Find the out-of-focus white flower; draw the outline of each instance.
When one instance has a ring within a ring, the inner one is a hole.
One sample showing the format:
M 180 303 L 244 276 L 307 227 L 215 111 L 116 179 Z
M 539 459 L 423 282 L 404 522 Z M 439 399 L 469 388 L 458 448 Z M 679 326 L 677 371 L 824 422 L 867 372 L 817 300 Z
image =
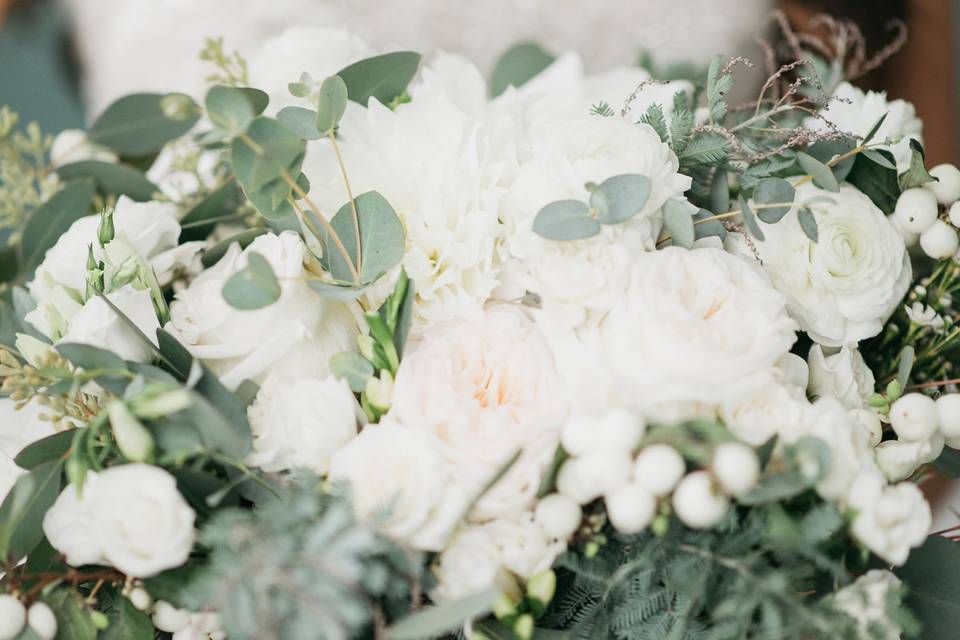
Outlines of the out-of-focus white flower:
M 51 435 L 55 432 L 52 422 L 40 419 L 44 414 L 44 410 L 37 400 L 33 400 L 17 411 L 15 401 L 6 398 L 0 398 L 0 501 L 5 497 L 16 481 L 25 471 L 15 464 L 14 459 L 21 450 L 31 443 L 47 436 Z
M 839 590 L 832 597 L 832 603 L 834 608 L 848 615 L 857 621 L 859 630 L 858 639 L 900 640 L 902 630 L 888 615 L 891 592 L 899 592 L 903 583 L 890 571 L 874 569 L 859 577 L 854 583 Z
M 90 141 L 86 131 L 79 129 L 66 129 L 55 135 L 50 151 L 50 158 L 52 166 L 59 167 L 66 164 L 88 160 L 93 160 L 112 163 L 117 161 L 117 156 L 107 148 Z
M 287 382 L 274 374 L 267 378 L 247 412 L 253 436 L 253 450 L 247 457 L 248 464 L 273 472 L 300 467 L 310 469 L 322 475 L 327 473 L 332 455 L 350 441 L 357 433 L 356 400 L 346 383 L 332 376 L 322 379 L 308 377 Z
M 214 189 L 217 184 L 216 170 L 221 161 L 219 152 L 199 148 L 186 140 L 179 140 L 164 147 L 146 173 L 146 177 L 158 186 L 163 195 L 175 202 L 179 203 L 195 195 L 202 189 Z
M 798 428 L 809 404 L 800 386 L 784 384 L 781 372 L 770 375 L 747 396 L 727 398 L 721 403 L 720 416 L 727 427 L 738 439 L 753 446 L 760 446 L 775 435 Z
M 165 601 L 158 601 L 154 609 L 152 620 L 158 630 L 165 631 L 172 634 L 174 640 L 222 640 L 226 638 L 219 615 L 215 612 L 209 611 L 194 612 L 184 609 L 179 609 Z
M 729 497 L 719 491 L 708 471 L 701 470 L 692 472 L 684 477 L 677 486 L 672 497 L 672 504 L 677 517 L 689 527 L 696 529 L 709 529 L 719 524 L 729 508 Z
M 866 399 L 874 393 L 875 381 L 873 373 L 864 361 L 857 347 L 844 346 L 838 351 L 826 355 L 822 346 L 814 343 L 808 354 L 809 374 L 808 392 L 814 397 L 834 397 L 850 410 L 863 409 Z
M 905 305 L 904 309 L 910 321 L 921 326 L 928 326 L 938 330 L 944 328 L 944 320 L 942 316 L 938 314 L 934 308 L 918 301 L 910 305 Z
M 857 512 L 850 527 L 853 536 L 879 557 L 894 565 L 901 565 L 906 561 L 911 548 L 920 546 L 926 538 L 932 521 L 930 507 L 916 484 L 905 482 L 889 486 L 879 471 L 874 468 L 865 470 L 857 475 L 846 496 L 847 505 Z
M 884 215 L 867 196 L 848 184 L 841 185 L 838 193 L 827 192 L 808 183 L 796 187 L 796 201 L 812 211 L 818 223 L 819 242 L 812 242 L 801 229 L 795 207 L 777 224 L 762 224 L 765 240 L 756 244 L 775 287 L 787 296 L 791 313 L 813 340 L 823 345 L 836 347 L 856 343 L 879 333 L 884 322 L 900 303 L 909 286 L 911 278 L 910 260 L 902 239 Z

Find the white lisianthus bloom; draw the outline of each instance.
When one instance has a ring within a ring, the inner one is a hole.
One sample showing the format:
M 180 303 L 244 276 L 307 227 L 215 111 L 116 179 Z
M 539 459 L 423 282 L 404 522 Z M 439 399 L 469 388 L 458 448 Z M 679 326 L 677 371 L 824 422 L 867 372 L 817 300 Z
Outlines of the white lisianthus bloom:
M 899 592 L 902 588 L 902 582 L 890 571 L 874 569 L 869 571 L 861 576 L 853 583 L 837 591 L 832 597 L 832 604 L 835 609 L 844 613 L 856 620 L 858 625 L 858 640 L 900 640 L 902 630 L 895 621 L 890 618 L 888 614 L 891 592 Z
M 109 565 L 130 576 L 144 578 L 181 565 L 186 561 L 192 549 L 195 538 L 194 522 L 195 514 L 178 491 L 175 478 L 163 469 L 148 464 L 125 464 L 97 472 L 88 471 L 82 492 L 78 494 L 76 486 L 67 486 L 44 516 L 43 529 L 52 546 L 65 555 L 68 563 L 75 566 L 92 563 Z
M 378 424 L 368 425 L 344 447 L 334 453 L 330 467 L 329 480 L 348 482 L 354 508 L 359 518 L 381 528 L 388 535 L 419 550 L 436 551 L 443 549 L 452 531 L 465 514 L 469 504 L 469 496 L 454 482 L 455 470 L 440 454 L 426 432 L 401 425 L 387 417 Z
M 898 139 L 891 144 L 878 147 L 891 151 L 896 159 L 898 172 L 902 172 L 909 168 L 911 157 L 910 138 L 922 143 L 923 122 L 917 117 L 914 105 L 901 99 L 888 100 L 885 92 L 864 91 L 847 82 L 841 82 L 835 90 L 833 98 L 823 112 L 824 118 L 835 126 L 837 130 L 862 138 L 881 117 L 887 115 L 872 141 L 878 143 L 888 139 Z M 825 130 L 828 126 L 822 118 L 806 118 L 805 125 L 808 129 Z
M 249 407 L 247 413 L 253 436 L 253 450 L 247 457 L 247 463 L 271 472 L 281 471 L 299 467 L 310 469 L 321 475 L 328 473 L 332 455 L 350 441 L 357 434 L 357 415 L 356 400 L 345 382 L 332 376 L 325 378 L 304 378 L 286 381 L 275 375 L 269 375 L 258 393 L 255 402 Z
M 879 557 L 894 565 L 901 565 L 906 561 L 911 549 L 920 546 L 927 537 L 932 520 L 930 507 L 919 488 L 914 483 L 904 482 L 890 486 L 877 468 L 868 468 L 858 475 L 850 487 L 846 498 L 848 505 L 856 513 L 850 528 L 853 536 Z
M 523 451 L 503 478 L 480 499 L 470 516 L 477 521 L 518 513 L 532 507 L 544 472 L 556 450 L 565 403 L 553 356 L 539 329 L 522 307 L 503 304 L 489 307 L 479 321 L 452 323 L 434 329 L 423 340 L 409 344 L 396 378 L 391 414 L 404 424 L 428 432 L 438 450 L 456 468 L 455 482 L 474 498 L 516 452 Z
M 851 345 L 878 334 L 884 322 L 900 303 L 911 281 L 910 261 L 902 239 L 884 215 L 868 197 L 851 185 L 841 184 L 839 193 L 831 193 L 807 183 L 796 188 L 796 201 L 812 211 L 818 223 L 819 241 L 815 243 L 804 234 L 798 221 L 796 207 L 776 224 L 761 224 L 766 239 L 755 244 L 776 288 L 788 296 L 790 312 L 814 341 L 826 346 Z
M 357 326 L 348 308 L 343 304 L 326 300 L 307 285 L 305 268 L 306 248 L 297 232 L 285 231 L 279 235 L 267 234 L 258 237 L 245 250 L 233 244 L 217 264 L 199 274 L 186 288 L 179 291 L 170 307 L 171 320 L 165 327 L 196 357 L 212 368 L 228 388 L 234 389 L 247 378 L 262 384 L 271 372 L 289 380 L 305 377 L 326 377 L 329 373 L 329 359 L 334 353 L 351 349 Z M 229 278 L 246 267 L 250 253 L 258 253 L 268 261 L 279 282 L 281 294 L 277 302 L 258 310 L 237 310 L 223 299 L 222 289 Z
M 809 351 L 808 360 L 810 375 L 808 391 L 812 397 L 834 397 L 850 410 L 862 409 L 867 398 L 874 394 L 875 377 L 856 347 L 844 346 L 838 351 L 829 355 L 824 355 L 824 348 L 818 344 L 814 344 Z
M 74 314 L 66 332 L 58 342 L 85 344 L 111 351 L 126 360 L 146 363 L 152 356 L 152 352 L 139 335 L 100 297 L 92 297 Z M 129 284 L 105 296 L 157 347 L 156 332 L 160 327 L 149 289 L 136 289 Z
M 55 135 L 50 151 L 51 164 L 56 167 L 75 162 L 93 160 L 112 163 L 117 161 L 117 156 L 109 149 L 90 141 L 86 131 L 79 129 L 66 129 Z
M 52 422 L 43 420 L 44 408 L 34 399 L 18 410 L 14 401 L 7 398 L 0 398 L 0 502 L 5 497 L 18 478 L 26 471 L 17 466 L 14 459 L 21 450 L 33 442 L 53 434 L 55 430 Z

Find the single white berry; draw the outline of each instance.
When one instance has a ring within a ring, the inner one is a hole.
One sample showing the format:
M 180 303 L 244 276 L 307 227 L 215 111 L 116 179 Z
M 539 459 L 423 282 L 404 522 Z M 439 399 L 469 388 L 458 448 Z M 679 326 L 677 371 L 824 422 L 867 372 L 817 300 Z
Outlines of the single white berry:
M 633 451 L 644 434 L 645 425 L 640 415 L 623 408 L 614 408 L 606 411 L 602 414 L 598 423 L 596 432 L 597 448 L 608 448 L 622 450 Z
M 152 620 L 157 629 L 173 633 L 186 629 L 191 624 L 191 611 L 176 608 L 168 602 L 160 600 L 156 602 L 152 616 Z
M 24 606 L 18 598 L 8 594 L 4 594 L 0 596 L 0 640 L 11 640 L 19 635 L 26 623 L 27 614 Z
M 960 228 L 960 202 L 955 202 L 949 207 L 948 214 L 948 218 L 951 224 L 955 227 Z
M 615 491 L 605 496 L 605 503 L 608 516 L 614 527 L 620 532 L 629 534 L 639 532 L 649 526 L 655 516 L 657 507 L 656 498 L 642 486 L 635 482 L 630 482 L 622 486 Z
M 696 529 L 707 529 L 716 526 L 722 519 L 726 513 L 729 506 L 729 498 L 715 488 L 713 479 L 708 472 L 701 470 L 686 475 L 679 483 L 674 491 L 672 498 L 672 504 L 675 512 L 679 519 L 689 527 Z
M 960 436 L 953 436 L 955 437 L 945 438 L 945 445 L 951 448 L 956 449 L 960 449 Z
M 921 187 L 905 190 L 899 198 L 895 207 L 894 214 L 903 230 L 914 233 L 922 233 L 928 229 L 938 217 L 938 203 L 932 192 Z
M 129 594 L 128 598 L 135 608 L 141 611 L 146 611 L 153 605 L 153 600 L 149 593 L 142 587 L 134 587 Z
M 860 409 L 850 412 L 864 429 L 868 436 L 871 447 L 876 447 L 882 441 L 882 424 L 878 415 L 874 412 L 867 409 Z
M 562 540 L 566 540 L 579 528 L 582 517 L 582 511 L 580 505 L 570 497 L 559 493 L 554 493 L 544 497 L 538 502 L 535 512 L 535 521 L 548 537 Z
M 948 438 L 953 438 L 960 437 L 960 393 L 952 393 L 943 395 L 936 400 L 936 404 L 939 420 L 939 428 L 941 433 Z
M 557 479 L 557 490 L 581 504 L 585 504 L 618 488 L 628 480 L 632 461 L 629 451 L 621 451 L 599 450 L 567 460 L 560 469 Z
M 898 482 L 910 476 L 920 465 L 920 449 L 921 443 L 898 440 L 887 440 L 877 446 L 874 451 L 876 463 L 886 477 L 891 482 Z
M 928 463 L 932 462 L 938 458 L 942 452 L 945 445 L 945 437 L 938 432 L 933 434 L 929 440 L 919 443 L 918 454 L 920 463 Z
M 932 398 L 923 394 L 914 392 L 905 395 L 896 401 L 891 408 L 889 417 L 892 428 L 901 439 L 913 442 L 928 440 L 939 427 L 939 418 L 936 404 Z
M 42 640 L 54 640 L 57 634 L 58 624 L 55 616 L 52 610 L 46 603 L 40 602 L 36 602 L 28 609 L 27 619 L 27 623 L 30 629 Z
M 887 218 L 891 225 L 901 237 L 906 248 L 910 248 L 916 245 L 919 241 L 920 234 L 907 231 L 903 228 L 901 223 L 895 215 L 892 215 Z
M 931 191 L 941 205 L 948 205 L 960 199 L 960 169 L 951 164 L 940 164 L 930 169 L 929 174 L 937 180 L 925 183 L 923 187 Z
M 730 494 L 736 496 L 744 494 L 755 486 L 759 476 L 759 461 L 753 449 L 746 445 L 734 442 L 728 442 L 718 446 L 714 453 L 712 463 L 712 470 L 720 486 Z
M 953 256 L 960 246 L 960 238 L 956 229 L 945 222 L 938 219 L 925 231 L 920 236 L 919 243 L 924 253 L 930 257 L 939 260 L 947 259 Z
M 665 444 L 652 444 L 641 450 L 633 464 L 633 479 L 655 496 L 664 496 L 671 492 L 683 476 L 686 471 L 685 461 L 675 448 Z
M 597 421 L 594 415 L 583 412 L 576 412 L 571 415 L 564 424 L 561 434 L 561 443 L 565 451 L 574 456 L 583 455 L 594 449 L 595 434 Z

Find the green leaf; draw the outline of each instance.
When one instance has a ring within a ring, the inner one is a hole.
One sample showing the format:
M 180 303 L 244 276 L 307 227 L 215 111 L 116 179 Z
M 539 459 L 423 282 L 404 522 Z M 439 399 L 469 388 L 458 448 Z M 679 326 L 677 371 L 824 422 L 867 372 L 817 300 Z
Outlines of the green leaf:
M 722 240 L 726 237 L 727 231 L 720 220 L 713 219 L 713 214 L 705 209 L 701 209 L 693 216 L 694 222 L 695 239 L 697 239 L 714 236 L 718 237 Z M 706 222 L 699 222 L 702 220 L 706 220 Z
M 496 97 L 502 93 L 510 86 L 520 87 L 552 64 L 555 58 L 548 52 L 535 43 L 529 42 L 515 45 L 506 51 L 499 59 L 494 68 L 490 84 L 490 90 L 491 96 Z
M 405 253 L 405 236 L 403 226 L 391 205 L 378 192 L 372 191 L 361 194 L 354 199 L 359 226 L 360 243 L 359 272 L 361 285 L 368 285 L 398 264 Z M 356 246 L 356 228 L 354 224 L 353 207 L 348 203 L 341 207 L 331 220 L 330 225 L 341 241 L 352 263 L 356 266 L 358 262 Z M 328 235 L 324 227 L 317 225 L 322 236 L 320 240 L 323 244 L 323 263 L 335 279 L 346 282 L 352 281 L 352 276 L 347 263 L 333 240 Z
M 298 136 L 304 140 L 315 140 L 320 139 L 325 136 L 317 129 L 317 112 L 310 109 L 297 106 L 288 106 L 280 110 L 277 114 L 277 119 L 288 127 Z
M 73 430 L 67 430 L 47 436 L 31 443 L 24 448 L 16 455 L 14 462 L 22 469 L 31 470 L 43 464 L 59 460 L 65 460 L 70 450 L 74 434 Z
M 718 168 L 714 174 L 710 189 L 710 206 L 712 210 L 718 214 L 727 213 L 730 209 L 730 189 L 726 170 L 722 168 Z
M 954 449 L 946 446 L 939 457 L 935 460 L 933 464 L 940 472 L 949 477 L 955 479 L 960 478 L 960 450 Z
M 98 640 L 154 640 L 154 627 L 150 618 L 147 614 L 137 609 L 127 598 L 118 597 L 113 605 L 106 613 L 109 620 L 109 626 L 98 636 Z
M 90 138 L 92 142 L 106 146 L 121 155 L 142 156 L 158 150 L 167 143 L 188 133 L 199 118 L 200 111 L 192 99 L 182 94 L 166 94 L 143 93 L 125 96 L 112 103 L 95 121 L 90 130 Z
M 663 218 L 664 224 L 669 232 L 674 245 L 689 249 L 693 248 L 695 237 L 694 221 L 687 203 L 676 199 L 671 199 L 663 206 Z
M 743 195 L 738 196 L 738 202 L 744 224 L 749 234 L 761 241 L 765 240 L 764 235 L 752 211 Z
M 894 569 L 894 573 L 908 586 L 904 603 L 911 613 L 918 618 L 922 626 L 922 640 L 949 640 L 955 638 L 960 624 L 960 582 L 956 579 L 960 572 L 960 545 L 944 537 L 930 535 L 922 546 L 912 551 L 906 563 L 901 567 Z
M 719 55 L 713 57 L 708 68 L 707 91 L 707 104 L 711 121 L 721 121 L 727 113 L 727 105 L 724 98 L 732 86 L 733 82 L 732 76 L 728 73 L 721 74 L 722 66 L 727 58 Z
M 248 263 L 246 267 L 230 277 L 224 285 L 222 292 L 224 299 L 234 308 L 242 310 L 255 310 L 274 304 L 281 296 L 281 287 L 268 261 L 262 255 L 252 251 L 248 256 Z
M 258 192 L 270 182 L 282 181 L 285 176 L 292 179 L 299 174 L 305 150 L 305 142 L 301 139 L 288 127 L 275 119 L 259 116 L 250 123 L 245 135 L 234 139 L 231 144 L 230 163 L 238 180 L 248 195 L 252 192 Z
M 711 165 L 719 163 L 726 159 L 728 152 L 728 141 L 724 136 L 716 133 L 709 132 L 696 135 L 685 144 L 682 151 L 677 154 L 682 161 Z
M 68 181 L 79 178 L 92 178 L 99 192 L 104 195 L 125 195 L 136 201 L 143 202 L 150 200 L 160 189 L 154 184 L 140 171 L 127 165 L 91 160 L 87 160 L 63 165 L 57 168 L 57 173 L 63 181 Z
M 206 94 L 205 103 L 209 119 L 214 125 L 223 130 L 231 137 L 244 132 L 251 123 L 255 117 L 254 106 L 243 90 L 230 86 L 218 85 L 211 88 Z
M 602 224 L 616 224 L 627 220 L 637 214 L 647 202 L 651 189 L 650 179 L 645 176 L 636 174 L 625 174 L 608 178 L 594 188 L 590 195 L 590 207 L 597 212 L 597 220 Z
M 246 248 L 259 236 L 267 233 L 267 230 L 262 228 L 254 228 L 239 232 L 221 241 L 205 251 L 201 259 L 202 263 L 205 268 L 209 268 L 218 262 L 226 253 L 231 245 L 236 243 L 242 248 Z
M 889 114 L 889 112 L 885 112 L 873 125 L 868 132 L 863 138 L 860 145 L 865 145 L 869 143 L 874 137 L 881 126 Z
M 259 89 L 251 87 L 238 87 L 237 90 L 243 93 L 252 106 L 255 117 L 258 116 L 264 112 L 269 103 L 269 97 L 267 93 Z
M 180 221 L 181 231 L 179 239 L 180 243 L 206 239 L 219 222 L 238 220 L 237 211 L 242 200 L 242 193 L 235 180 L 231 180 L 216 189 L 192 207 Z
M 316 114 L 315 128 L 323 133 L 332 132 L 339 122 L 346 109 L 348 98 L 348 92 L 346 84 L 340 76 L 335 75 L 325 79 L 321 86 L 318 96 L 318 106 Z
M 353 286 L 349 283 L 343 283 L 331 282 L 312 278 L 307 280 L 307 285 L 312 289 L 321 295 L 331 300 L 340 301 L 345 302 L 355 300 L 368 291 L 366 287 L 357 287 Z
M 488 614 L 492 609 L 494 603 L 499 594 L 498 590 L 492 589 L 462 599 L 440 605 L 425 607 L 414 613 L 403 618 L 385 631 L 387 640 L 421 640 L 455 632 L 468 621 Z
M 64 343 L 55 345 L 56 351 L 74 365 L 92 373 L 103 369 L 103 374 L 97 376 L 96 381 L 114 394 L 119 395 L 126 389 L 129 379 L 123 375 L 128 369 L 124 361 L 112 352 L 85 344 Z
M 571 456 L 559 443 L 556 448 L 550 464 L 545 471 L 538 489 L 537 498 L 542 498 L 551 493 L 555 490 L 557 476 L 563 463 Z
M 86 608 L 79 594 L 71 588 L 66 587 L 57 589 L 39 598 L 52 609 L 56 618 L 58 627 L 57 640 L 96 640 L 98 631 L 89 612 Z
M 887 215 L 892 214 L 901 191 L 899 184 L 894 157 L 889 151 L 873 149 L 858 155 L 851 171 L 846 180 L 856 187 L 866 195 Z M 877 156 L 886 160 L 886 164 L 876 161 Z
M 402 357 L 410 331 L 412 324 L 413 312 L 416 302 L 415 283 L 407 278 L 405 271 L 401 271 L 401 279 L 407 280 L 400 306 L 397 316 L 397 320 L 394 332 L 394 342 L 399 357 Z
M 853 138 L 846 137 L 834 140 L 826 140 L 815 143 L 807 149 L 807 153 L 824 164 L 828 163 L 838 156 L 843 155 L 853 150 L 857 146 Z M 845 180 L 849 173 L 856 159 L 856 154 L 851 156 L 839 162 L 831 167 L 831 171 L 838 182 Z
M 401 51 L 381 55 L 361 60 L 346 67 L 337 73 L 347 87 L 349 99 L 366 107 L 371 96 L 384 105 L 389 105 L 403 94 L 416 73 L 421 59 L 419 54 L 407 51 Z
M 42 521 L 45 514 L 60 493 L 63 459 L 57 459 L 38 466 L 19 478 L 0 506 L 0 556 L 10 563 L 15 563 L 30 554 L 43 538 Z
M 877 150 L 873 149 L 866 149 L 861 153 L 875 163 L 885 168 L 895 171 L 898 169 L 895 164 L 885 156 Z
M 20 270 L 20 259 L 19 248 L 15 245 L 0 246 L 0 283 L 7 283 L 13 281 L 17 276 Z
M 88 215 L 91 201 L 95 188 L 94 180 L 88 178 L 71 182 L 30 215 L 25 226 L 21 242 L 21 263 L 26 273 L 31 273 L 42 261 L 46 253 L 76 220 Z
M 368 382 L 374 375 L 374 369 L 372 364 L 358 353 L 352 352 L 340 352 L 333 355 L 330 360 L 330 370 L 337 377 L 346 380 L 352 391 L 359 393 L 365 390 Z
M 818 225 L 815 217 L 811 210 L 806 207 L 801 207 L 798 212 L 798 221 L 804 234 L 813 242 L 817 243 L 819 238 Z
M 906 172 L 899 176 L 899 183 L 902 190 L 918 187 L 933 181 L 938 180 L 930 175 L 925 166 L 925 153 L 921 144 L 912 137 L 909 141 L 911 152 L 911 159 L 910 166 Z
M 658 103 L 652 103 L 647 109 L 645 113 L 640 120 L 643 123 L 651 126 L 658 135 L 662 141 L 668 145 L 670 138 L 665 116 L 663 112 L 663 107 Z
M 754 189 L 753 198 L 757 204 L 792 203 L 795 196 L 795 191 L 791 184 L 784 179 L 771 177 L 762 179 Z M 784 217 L 791 207 L 787 206 L 762 209 L 757 215 L 764 222 L 770 224 L 776 223 Z
M 837 179 L 830 168 L 827 165 L 808 154 L 803 152 L 797 152 L 797 159 L 802 170 L 806 173 L 811 176 L 815 185 L 830 192 L 839 192 L 839 185 Z
M 532 231 L 545 239 L 562 241 L 589 238 L 599 233 L 601 225 L 596 219 L 590 216 L 590 208 L 585 204 L 576 200 L 562 200 L 548 204 L 539 211 L 533 222 Z
M 899 360 L 896 380 L 900 383 L 901 389 L 906 389 L 909 382 L 910 376 L 915 360 L 915 348 L 911 345 L 905 345 L 899 353 L 898 362 Z

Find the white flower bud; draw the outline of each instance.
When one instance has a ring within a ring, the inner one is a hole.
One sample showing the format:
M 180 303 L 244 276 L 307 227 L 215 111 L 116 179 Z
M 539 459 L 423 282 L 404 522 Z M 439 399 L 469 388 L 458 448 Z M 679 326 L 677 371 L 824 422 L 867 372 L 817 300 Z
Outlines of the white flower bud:
M 948 211 L 948 217 L 951 224 L 955 227 L 960 228 L 960 202 L 954 202 L 950 207 Z
M 154 451 L 154 443 L 153 438 L 149 431 L 133 414 L 122 400 L 115 400 L 108 407 L 108 413 L 113 433 L 118 447 L 126 458 L 134 462 L 146 462 L 152 458 Z
M 25 608 L 21 602 L 14 596 L 8 594 L 0 595 L 0 640 L 11 640 L 19 635 L 25 624 L 27 615 Z
M 36 602 L 30 606 L 27 615 L 27 623 L 30 629 L 42 640 L 54 640 L 57 634 L 58 625 L 57 620 L 51 608 L 45 602 Z
M 612 524 L 619 531 L 627 534 L 640 532 L 650 525 L 656 513 L 657 504 L 656 499 L 646 488 L 635 482 L 629 482 L 604 497 L 607 513 Z
M 960 393 L 953 393 L 943 395 L 937 399 L 936 404 L 939 420 L 939 428 L 941 433 L 948 438 L 953 438 L 960 437 Z
M 960 246 L 960 240 L 957 230 L 942 220 L 936 220 L 930 227 L 920 235 L 920 245 L 925 254 L 934 259 L 941 260 L 951 258 Z
M 568 539 L 579 527 L 582 517 L 582 511 L 580 505 L 570 497 L 559 493 L 553 493 L 542 498 L 538 503 L 535 510 L 535 521 L 548 537 L 563 540 Z
M 930 169 L 929 174 L 937 180 L 926 183 L 922 186 L 931 191 L 941 205 L 948 205 L 960 199 L 960 169 L 951 164 L 940 164 Z
M 389 409 L 393 393 L 394 383 L 394 379 L 388 370 L 382 370 L 379 377 L 372 377 L 368 379 L 365 391 L 367 400 L 374 406 L 380 409 Z
M 758 459 L 753 449 L 743 444 L 729 441 L 718 446 L 714 453 L 712 463 L 712 470 L 722 488 L 732 495 L 736 496 L 744 494 L 755 486 L 760 472 Z
M 882 441 L 882 424 L 878 415 L 873 411 L 866 409 L 851 410 L 851 414 L 864 429 L 868 434 L 870 445 L 875 448 Z
M 920 453 L 921 443 L 898 440 L 889 440 L 881 443 L 875 449 L 876 462 L 883 473 L 890 482 L 898 482 L 910 476 L 920 465 Z
M 901 439 L 914 442 L 927 440 L 938 429 L 939 419 L 937 408 L 933 399 L 923 394 L 914 392 L 903 396 L 894 403 L 890 410 L 889 418 L 892 427 Z
M 581 504 L 585 504 L 618 488 L 628 480 L 632 461 L 629 452 L 621 451 L 600 450 L 567 460 L 560 469 L 557 479 L 557 488 L 559 492 L 568 496 Z
M 894 214 L 904 231 L 921 234 L 929 228 L 937 218 L 938 212 L 938 201 L 932 192 L 921 187 L 905 190 L 899 198 L 896 204 Z
M 188 627 L 191 621 L 191 612 L 183 609 L 179 609 L 175 607 L 168 602 L 160 600 L 155 604 L 152 620 L 157 629 L 173 633 L 180 631 Z
M 633 465 L 633 479 L 655 496 L 663 496 L 670 493 L 683 476 L 686 470 L 685 462 L 682 456 L 671 446 L 664 444 L 654 444 L 646 447 L 640 451 Z
M 136 587 L 131 590 L 128 598 L 135 608 L 141 611 L 146 611 L 153 605 L 153 600 L 149 593 L 142 587 Z
M 168 389 L 148 386 L 142 393 L 130 400 L 130 408 L 137 418 L 154 419 L 172 414 L 187 408 L 191 403 L 190 391 L 180 388 Z
M 678 484 L 673 494 L 672 501 L 674 510 L 679 519 L 690 528 L 699 529 L 707 529 L 716 526 L 722 519 L 726 513 L 729 506 L 729 498 L 716 490 L 712 477 L 707 471 L 699 470 L 686 475 Z

